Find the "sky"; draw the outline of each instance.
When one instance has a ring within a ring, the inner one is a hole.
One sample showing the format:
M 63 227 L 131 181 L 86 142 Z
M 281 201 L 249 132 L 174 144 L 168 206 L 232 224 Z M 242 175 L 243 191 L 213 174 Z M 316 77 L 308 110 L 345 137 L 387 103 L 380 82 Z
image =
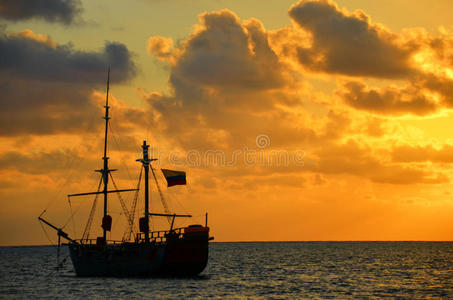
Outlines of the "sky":
M 27 1 L 0 0 L 0 245 L 36 245 L 54 243 L 57 234 L 37 221 L 39 215 L 67 231 L 71 237 L 81 238 L 95 197 L 67 197 L 68 194 L 96 191 L 100 174 L 92 171 L 102 167 L 103 127 L 103 107 L 106 95 L 107 67 L 111 67 L 110 84 L 111 123 L 108 150 L 115 183 L 119 189 L 136 188 L 141 168 L 135 160 L 140 157 L 143 139 L 150 143 L 157 177 L 171 212 L 194 215 L 192 219 L 178 219 L 176 226 L 205 222 L 205 212 L 215 241 L 338 241 L 413 240 L 436 241 L 453 240 L 453 184 L 453 136 L 449 130 L 453 125 L 453 27 L 451 21 L 452 1 L 398 1 L 319 0 L 285 1 L 225 0 L 163 1 L 159 0 L 107 1 L 59 0 Z M 114 225 L 108 239 L 121 239 L 127 223 L 119 199 L 131 210 L 135 193 L 123 193 L 120 198 L 112 194 L 108 207 Z M 160 168 L 187 171 L 187 186 L 166 187 Z M 102 210 L 99 199 L 90 233 L 92 239 L 101 234 L 100 221 Z M 164 212 L 156 186 L 151 182 L 151 211 Z M 166 218 L 155 218 L 150 226 L 155 229 L 165 229 L 168 225 Z M 136 216 L 143 214 L 143 192 L 139 192 Z

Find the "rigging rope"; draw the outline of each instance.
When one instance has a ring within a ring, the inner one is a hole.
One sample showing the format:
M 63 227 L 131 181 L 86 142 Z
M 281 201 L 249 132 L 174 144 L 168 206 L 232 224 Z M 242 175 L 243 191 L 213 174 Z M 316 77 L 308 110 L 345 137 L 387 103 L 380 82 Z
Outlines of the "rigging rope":
M 75 212 L 72 211 L 72 207 L 69 198 L 70 200 L 69 196 L 68 199 L 70 210 L 71 213 L 69 217 L 62 227 L 60 228 L 63 229 L 68 225 L 71 220 L 73 220 L 73 216 L 77 213 L 80 208 L 80 205 Z
M 118 149 L 120 153 L 123 152 L 121 148 L 117 138 L 116 137 L 116 133 L 113 129 L 111 122 L 109 122 L 109 126 L 112 138 L 118 148 Z M 132 180 L 132 177 L 130 173 L 130 171 L 125 161 L 121 155 L 120 159 L 124 166 L 127 172 L 129 180 L 133 181 Z
M 72 178 L 76 172 L 76 169 L 72 167 L 77 162 L 80 166 L 86 159 L 86 157 L 80 157 L 75 154 L 79 153 L 81 148 L 93 144 L 93 141 L 98 140 L 99 137 L 102 131 L 98 130 L 96 135 L 89 138 L 84 138 L 78 145 L 73 153 L 70 157 L 66 162 L 62 170 L 70 170 L 66 172 L 66 177 L 55 187 L 59 190 L 53 195 L 55 196 L 50 198 L 45 207 L 44 212 L 51 206 L 53 202 L 59 198 L 59 196 L 63 189 Z M 94 113 L 90 122 L 89 132 L 93 127 L 93 123 L 92 121 L 96 118 Z
M 44 227 L 41 221 L 39 219 L 39 223 L 42 229 L 51 245 L 53 245 L 53 243 Z
M 81 241 L 82 241 L 85 239 L 87 241 L 89 237 L 90 232 L 92 223 L 93 220 L 96 207 L 97 201 L 99 194 L 96 194 L 95 198 L 93 202 L 89 217 L 82 236 Z M 102 177 L 101 177 L 97 190 L 99 193 L 102 182 Z
M 135 215 L 136 209 L 139 193 L 140 186 L 141 182 L 141 179 L 143 171 L 143 166 L 140 171 L 137 187 L 137 190 L 134 196 L 134 197 L 130 213 L 129 218 L 129 226 L 128 230 L 124 233 L 123 237 L 123 241 L 124 240 L 130 241 L 131 237 L 131 236 L 133 233 L 133 228 Z M 126 238 L 127 235 L 127 240 Z
M 68 201 L 70 209 L 71 214 L 70 219 L 71 222 L 72 220 L 73 230 L 74 236 L 77 236 L 76 232 L 76 228 L 74 220 L 74 214 L 72 209 L 71 200 L 70 202 L 70 197 L 68 197 Z M 64 228 L 66 225 L 66 224 L 62 227 Z M 78 210 L 77 208 L 76 213 Z
M 120 193 L 118 192 L 116 193 L 118 197 L 124 213 L 128 221 L 129 221 L 130 217 L 129 211 L 128 211 L 123 199 Z M 113 178 L 113 177 L 109 171 L 109 173 L 110 177 L 114 186 L 117 191 L 118 189 L 118 188 Z
M 167 204 L 164 197 L 159 184 L 157 180 L 157 178 L 154 171 L 154 169 L 150 164 L 150 170 L 151 168 L 152 172 L 157 188 L 160 195 L 160 198 L 166 214 L 170 214 L 170 212 L 168 208 Z M 170 225 L 172 222 L 172 217 L 167 217 L 167 219 Z
M 189 210 L 186 209 L 186 208 L 181 201 L 178 200 L 178 197 L 177 197 L 169 192 L 165 195 L 167 195 L 167 199 L 169 200 L 171 206 L 175 208 L 175 203 L 180 206 L 180 207 L 185 214 L 189 214 Z

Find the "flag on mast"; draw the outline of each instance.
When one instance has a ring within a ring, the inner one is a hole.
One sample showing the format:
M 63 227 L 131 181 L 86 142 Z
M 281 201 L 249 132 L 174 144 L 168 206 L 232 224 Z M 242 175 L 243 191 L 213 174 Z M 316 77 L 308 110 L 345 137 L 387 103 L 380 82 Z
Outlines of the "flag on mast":
M 167 186 L 170 187 L 176 185 L 186 185 L 186 173 L 183 171 L 178 171 L 165 169 L 161 169 L 163 174 L 167 181 Z

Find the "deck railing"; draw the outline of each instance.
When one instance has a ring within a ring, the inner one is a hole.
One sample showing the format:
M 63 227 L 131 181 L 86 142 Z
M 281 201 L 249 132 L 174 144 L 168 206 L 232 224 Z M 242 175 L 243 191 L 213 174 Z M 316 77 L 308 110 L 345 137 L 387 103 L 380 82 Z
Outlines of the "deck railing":
M 176 228 L 172 230 L 153 231 L 149 232 L 150 242 L 161 243 L 165 242 L 169 236 L 176 238 L 181 238 L 183 234 L 184 227 L 180 228 Z M 86 245 L 97 245 L 97 239 L 81 239 L 76 242 Z M 140 243 L 145 241 L 145 234 L 141 232 L 136 234 L 134 243 Z M 107 244 L 111 244 L 115 245 L 124 243 L 126 241 L 114 240 L 107 240 Z
M 165 242 L 169 236 L 176 238 L 181 238 L 183 234 L 183 229 L 185 228 L 176 228 L 172 230 L 155 231 L 149 232 L 149 236 L 150 242 L 154 242 L 159 243 Z M 140 243 L 138 242 L 143 242 L 145 239 L 145 234 L 141 232 L 140 232 L 136 234 L 135 242 Z
M 97 243 L 97 239 L 80 239 L 75 241 L 79 242 L 78 243 L 86 245 L 96 245 Z M 124 243 L 124 241 L 116 240 L 107 240 L 107 244 L 119 244 Z

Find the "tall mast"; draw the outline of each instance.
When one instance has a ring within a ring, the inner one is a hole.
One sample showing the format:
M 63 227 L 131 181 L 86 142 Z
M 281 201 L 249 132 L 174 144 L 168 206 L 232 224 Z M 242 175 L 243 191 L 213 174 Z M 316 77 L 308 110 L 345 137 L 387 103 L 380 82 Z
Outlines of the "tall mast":
M 108 125 L 110 117 L 109 116 L 109 108 L 110 108 L 108 104 L 109 88 L 110 67 L 109 65 L 108 69 L 107 88 L 105 110 L 105 117 L 104 115 L 105 123 L 105 127 L 104 146 L 103 165 L 103 169 L 97 171 L 100 171 L 102 175 L 104 186 L 103 185 L 104 202 L 104 206 L 103 215 L 105 219 L 107 212 L 107 202 L 108 196 L 107 198 L 108 192 L 107 194 L 108 188 L 108 176 L 110 171 L 108 165 L 107 149 L 108 133 Z M 106 240 L 106 229 L 103 225 L 103 236 L 105 242 Z
M 107 214 L 108 194 L 111 193 L 115 193 L 131 191 L 136 191 L 139 189 L 124 189 L 108 190 L 108 179 L 110 172 L 117 170 L 115 169 L 109 169 L 108 162 L 109 157 L 107 156 L 108 136 L 108 129 L 110 117 L 109 116 L 109 110 L 110 106 L 108 104 L 109 91 L 110 71 L 110 66 L 108 67 L 107 88 L 105 107 L 105 114 L 103 118 L 105 119 L 105 128 L 103 162 L 103 168 L 95 171 L 101 173 L 103 185 L 103 190 L 101 191 L 84 193 L 71 194 L 67 197 L 82 196 L 87 195 L 104 194 L 104 206 L 102 223 L 103 233 L 103 242 L 106 243 L 106 232 L 111 230 L 112 218 Z M 58 231 L 58 235 L 64 238 L 73 243 L 77 243 L 77 241 L 70 239 L 67 234 L 60 229 L 51 224 L 42 218 L 41 219 L 42 213 L 38 218 L 38 219 L 54 229 Z M 88 223 L 91 224 L 91 219 L 92 217 L 91 214 Z M 92 207 L 92 214 L 94 211 Z M 126 213 L 127 216 L 127 210 Z

